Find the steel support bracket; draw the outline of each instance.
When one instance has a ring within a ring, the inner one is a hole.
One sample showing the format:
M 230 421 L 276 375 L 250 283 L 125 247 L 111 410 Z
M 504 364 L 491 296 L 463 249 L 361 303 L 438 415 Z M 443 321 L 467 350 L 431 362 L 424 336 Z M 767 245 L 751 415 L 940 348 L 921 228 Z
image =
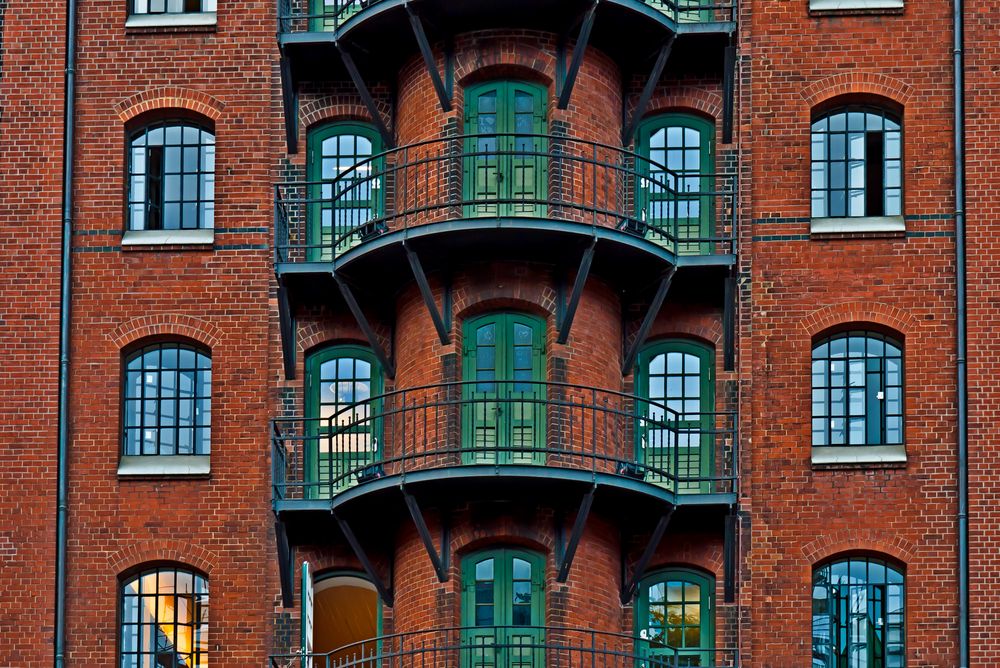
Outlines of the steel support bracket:
M 677 266 L 672 266 L 661 277 L 659 285 L 646 313 L 634 340 L 623 358 L 622 369 L 623 376 L 630 373 L 635 362 L 639 351 L 645 343 L 654 322 L 661 308 L 677 270 Z
M 675 510 L 675 506 L 670 506 L 661 516 L 649 539 L 642 554 L 636 563 L 628 580 L 623 577 L 623 583 L 620 598 L 622 605 L 627 605 L 634 597 L 656 550 L 669 524 Z M 623 576 L 625 573 L 624 555 L 623 557 Z
M 723 316 L 722 320 L 723 332 L 724 371 L 735 371 L 735 314 L 737 302 L 737 284 L 734 272 L 731 270 L 724 283 L 724 293 Z
M 724 602 L 734 604 L 736 596 L 736 567 L 738 556 L 738 541 L 739 519 L 735 507 L 731 507 L 725 521 L 724 544 Z
M 557 573 L 556 582 L 565 583 L 568 578 L 569 572 L 585 527 L 592 505 L 597 487 L 595 483 L 582 498 L 568 542 L 563 545 L 561 535 L 557 543 L 558 554 L 557 558 Z
M 293 74 L 290 57 L 282 49 L 280 57 L 280 72 L 283 110 L 287 149 L 290 154 L 296 154 L 298 150 L 298 125 L 299 103 L 298 87 Z
M 454 79 L 453 71 L 454 61 L 450 50 L 446 51 L 444 62 L 444 78 L 440 73 L 422 22 L 421 18 L 409 2 L 405 2 L 405 7 L 408 14 L 412 30 L 441 106 L 443 111 L 450 112 L 452 108 L 453 83 Z
M 733 137 L 735 88 L 736 47 L 731 44 L 725 48 L 724 57 L 723 84 L 722 142 L 726 144 L 732 143 Z
M 394 137 L 385 124 L 374 100 L 350 53 L 344 44 L 337 42 L 336 46 L 340 54 L 345 67 L 359 95 L 383 141 L 384 147 L 389 150 L 394 147 Z
M 378 360 L 387 376 L 391 378 L 395 378 L 395 366 L 378 339 L 371 325 L 356 299 L 348 283 L 335 271 L 332 275 L 348 307 L 371 347 L 373 353 Z
M 639 124 L 644 116 L 671 52 L 677 35 L 673 32 L 661 46 L 651 71 L 635 108 L 629 121 L 625 126 L 622 133 L 622 145 L 627 147 L 632 143 Z
M 281 336 L 283 365 L 286 379 L 291 380 L 295 378 L 297 339 L 297 325 L 291 305 L 288 289 L 283 280 L 279 280 L 277 296 L 278 300 L 279 328 Z
M 582 256 L 573 287 L 569 300 L 562 312 L 557 339 L 557 343 L 566 344 L 575 316 L 590 270 L 598 238 L 594 237 Z
M 580 32 L 576 41 L 569 66 L 564 75 L 559 77 L 557 89 L 558 101 L 556 106 L 560 109 L 567 109 L 589 40 L 592 29 L 599 0 L 593 0 L 590 6 L 584 14 L 581 23 Z M 564 69 L 563 62 L 564 54 L 559 53 L 560 70 Z
M 389 607 L 393 607 L 394 601 L 394 594 L 391 579 L 387 583 L 375 569 L 374 565 L 347 521 L 339 517 L 334 513 L 333 515 L 339 526 L 345 538 L 353 550 L 356 557 L 361 564 L 363 569 L 376 588 L 383 603 Z
M 442 527 L 441 548 L 439 552 L 434 543 L 422 511 L 415 497 L 406 490 L 405 486 L 399 485 L 410 515 L 427 552 L 439 581 L 443 583 L 448 581 L 450 566 L 450 537 L 447 522 L 442 519 Z
M 275 523 L 275 535 L 276 539 L 282 606 L 286 608 L 294 607 L 294 599 L 295 583 L 294 570 L 295 554 L 294 549 L 289 542 L 286 529 L 283 521 L 276 518 Z
M 451 311 L 450 290 L 446 285 L 442 300 L 442 310 L 438 308 L 418 254 L 405 239 L 403 245 L 413 274 L 426 307 L 430 315 L 442 345 L 450 345 Z

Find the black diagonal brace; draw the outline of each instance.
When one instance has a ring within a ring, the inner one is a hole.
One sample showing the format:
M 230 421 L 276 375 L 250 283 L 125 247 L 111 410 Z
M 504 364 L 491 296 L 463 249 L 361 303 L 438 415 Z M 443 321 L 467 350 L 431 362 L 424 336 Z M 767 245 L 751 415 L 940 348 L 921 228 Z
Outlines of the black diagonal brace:
M 735 46 L 730 45 L 725 50 L 724 55 L 723 88 L 722 143 L 727 144 L 732 143 L 733 133 L 733 123 L 735 88 L 736 50 Z
M 622 146 L 629 146 L 633 139 L 647 108 L 670 55 L 676 35 L 672 33 L 661 47 L 651 71 L 629 122 L 622 133 Z
M 420 17 L 408 2 L 405 7 L 409 15 L 410 24 L 418 45 L 443 111 L 448 112 L 452 109 L 451 99 L 453 90 L 451 85 L 453 78 L 450 74 L 451 60 L 446 54 L 444 63 L 445 67 L 447 83 L 443 79 L 438 70 L 436 62 Z
M 734 604 L 736 595 L 736 576 L 738 553 L 738 542 L 739 518 L 733 507 L 726 518 L 724 537 L 724 602 Z
M 395 378 L 395 366 L 384 350 L 371 325 L 357 301 L 348 283 L 337 273 L 333 271 L 333 277 L 348 307 L 362 332 L 368 341 L 374 354 L 382 366 L 383 370 L 389 378 Z
M 590 37 L 599 0 L 593 0 L 585 14 L 582 21 L 579 35 L 575 44 L 571 61 L 559 91 L 557 105 L 559 109 L 566 109 L 568 105 Z
M 448 345 L 450 341 L 450 312 L 446 311 L 443 316 L 436 303 L 421 262 L 415 250 L 404 239 L 403 244 L 413 274 L 425 304 L 429 312 L 442 345 Z M 448 299 L 444 298 L 444 306 L 448 307 Z
M 557 343 L 563 344 L 567 342 L 583 290 L 589 274 L 597 241 L 596 236 L 582 255 L 570 299 L 566 307 L 560 324 Z
M 557 582 L 563 583 L 567 581 L 570 568 L 583 533 L 593 503 L 596 487 L 595 483 L 582 498 L 569 540 L 562 552 L 562 556 L 557 566 Z
M 394 596 L 391 583 L 387 583 L 378 573 L 369 557 L 347 521 L 333 514 L 343 534 L 361 565 L 378 592 L 385 605 L 392 607 L 394 602 Z
M 290 154 L 297 154 L 299 99 L 297 86 L 292 71 L 290 57 L 282 52 L 280 59 L 280 71 L 282 91 L 282 99 L 287 149 Z
M 280 585 L 281 589 L 282 606 L 286 608 L 294 607 L 294 560 L 294 548 L 290 545 L 285 526 L 283 520 L 275 519 L 275 534 L 277 546 Z
M 379 133 L 386 149 L 392 148 L 394 144 L 393 137 L 385 124 L 373 98 L 351 55 L 344 44 L 338 43 L 337 46 L 346 69 L 363 103 L 368 111 L 372 121 Z
M 449 573 L 449 564 L 450 542 L 446 525 L 443 521 L 441 553 L 439 553 L 434 543 L 422 512 L 416 499 L 401 485 L 401 490 L 410 515 L 427 552 L 439 581 L 443 583 L 448 581 Z
M 622 376 L 630 373 L 634 364 L 639 351 L 646 341 L 652 326 L 661 308 L 667 294 L 676 271 L 676 266 L 672 266 L 662 276 L 656 292 L 637 333 L 623 360 L 622 367 Z
M 285 377 L 290 380 L 295 378 L 295 368 L 297 341 L 297 326 L 291 306 L 288 290 L 283 281 L 279 281 L 278 292 L 279 329 L 280 329 Z
M 633 598 L 655 552 L 668 526 L 675 509 L 674 505 L 670 506 L 659 519 L 640 558 L 636 563 L 628 582 L 623 582 L 620 600 L 623 605 L 628 604 Z

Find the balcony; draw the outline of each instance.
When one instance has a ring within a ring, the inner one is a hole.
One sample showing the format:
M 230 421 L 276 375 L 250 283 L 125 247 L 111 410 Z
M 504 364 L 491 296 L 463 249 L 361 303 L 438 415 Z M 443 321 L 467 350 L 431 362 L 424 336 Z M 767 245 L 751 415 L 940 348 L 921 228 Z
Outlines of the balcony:
M 597 506 L 639 517 L 638 508 L 688 508 L 690 513 L 726 509 L 736 502 L 737 463 L 736 416 L 731 412 L 680 414 L 664 404 L 613 391 L 554 382 L 492 381 L 449 383 L 399 390 L 362 401 L 321 417 L 276 419 L 272 428 L 273 507 L 292 544 L 323 542 L 321 527 L 335 516 L 387 517 L 405 510 L 401 487 L 434 506 L 456 500 L 527 498 L 557 505 L 595 489 Z
M 413 668 L 424 666 L 502 668 L 677 668 L 692 666 L 704 668 L 738 668 L 738 650 L 713 648 L 680 649 L 646 638 L 576 628 L 523 626 L 478 626 L 446 628 L 385 636 L 345 646 L 328 654 L 291 654 L 270 656 L 270 668 L 298 668 L 304 664 L 318 668 L 378 668 L 382 666 Z

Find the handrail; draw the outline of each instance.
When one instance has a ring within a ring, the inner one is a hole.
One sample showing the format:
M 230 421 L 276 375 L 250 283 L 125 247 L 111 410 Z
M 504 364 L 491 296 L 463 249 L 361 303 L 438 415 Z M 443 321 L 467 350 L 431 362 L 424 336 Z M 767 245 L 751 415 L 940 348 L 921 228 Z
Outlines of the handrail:
M 621 392 L 558 382 L 492 380 L 450 382 L 397 390 L 345 405 L 321 417 L 277 418 L 273 424 L 275 461 L 284 467 L 274 474 L 274 501 L 332 498 L 354 486 L 393 474 L 402 478 L 416 472 L 455 466 L 485 466 L 497 472 L 506 465 L 564 468 L 643 481 L 678 494 L 732 493 L 736 478 L 736 422 L 734 412 L 679 412 L 670 405 Z
M 289 668 L 310 665 L 314 668 L 375 668 L 381 666 L 399 667 L 492 665 L 500 668 L 515 665 L 591 668 L 618 666 L 629 668 L 642 665 L 659 668 L 677 668 L 695 664 L 704 668 L 735 668 L 739 665 L 737 649 L 711 647 L 677 648 L 647 637 L 575 627 L 486 625 L 471 627 L 454 626 L 381 636 L 349 644 L 326 653 L 299 654 L 291 653 L 270 655 L 271 668 Z
M 441 221 L 508 218 L 557 220 L 615 229 L 642 237 L 679 255 L 704 255 L 735 252 L 736 226 L 736 174 L 676 171 L 626 148 L 554 134 L 495 133 L 436 138 L 398 147 L 362 159 L 328 179 L 275 183 L 275 258 L 277 262 L 329 261 L 386 233 Z

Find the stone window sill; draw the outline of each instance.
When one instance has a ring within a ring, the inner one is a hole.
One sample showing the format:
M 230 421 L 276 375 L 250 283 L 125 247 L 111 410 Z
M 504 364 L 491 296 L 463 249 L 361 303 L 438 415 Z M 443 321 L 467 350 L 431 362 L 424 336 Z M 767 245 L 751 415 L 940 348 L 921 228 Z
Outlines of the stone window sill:
M 144 14 L 131 15 L 126 19 L 125 29 L 164 28 L 213 27 L 217 25 L 217 17 L 216 12 L 201 12 L 199 13 Z
M 207 477 L 210 473 L 210 455 L 161 455 L 157 456 L 121 456 L 117 474 L 121 478 L 164 477 Z
M 870 234 L 874 233 L 885 234 L 904 234 L 906 230 L 905 219 L 901 216 L 885 216 L 881 217 L 869 217 L 811 218 L 810 233 L 814 235 L 822 235 L 833 234 L 837 235 Z
M 125 232 L 122 238 L 122 247 L 161 246 L 202 246 L 214 244 L 214 229 L 197 229 L 195 230 L 130 230 Z
M 905 466 L 907 460 L 905 445 L 884 445 L 880 446 L 850 446 L 828 447 L 812 447 L 811 464 L 817 468 L 840 467 L 879 468 Z
M 902 10 L 904 7 L 904 0 L 810 0 L 809 9 L 812 12 L 833 12 L 856 11 L 879 11 Z

